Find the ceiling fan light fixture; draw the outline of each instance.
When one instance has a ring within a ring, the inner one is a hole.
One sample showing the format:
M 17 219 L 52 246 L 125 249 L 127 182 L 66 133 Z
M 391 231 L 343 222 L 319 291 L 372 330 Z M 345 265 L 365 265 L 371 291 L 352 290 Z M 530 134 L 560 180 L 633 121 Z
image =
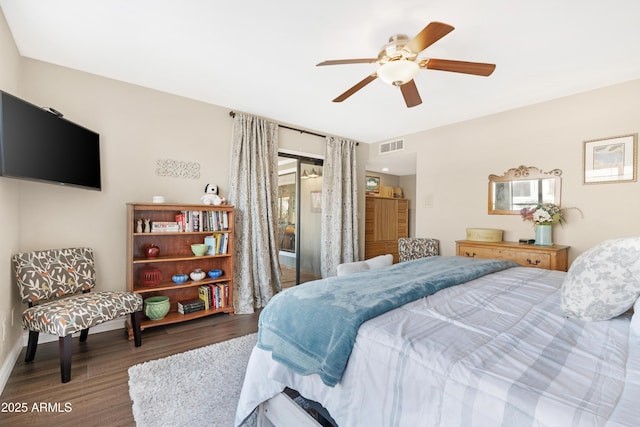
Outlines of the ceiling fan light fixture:
M 420 69 L 419 65 L 416 62 L 407 60 L 398 60 L 381 64 L 377 71 L 377 75 L 381 80 L 390 85 L 399 86 L 404 84 L 413 79 Z

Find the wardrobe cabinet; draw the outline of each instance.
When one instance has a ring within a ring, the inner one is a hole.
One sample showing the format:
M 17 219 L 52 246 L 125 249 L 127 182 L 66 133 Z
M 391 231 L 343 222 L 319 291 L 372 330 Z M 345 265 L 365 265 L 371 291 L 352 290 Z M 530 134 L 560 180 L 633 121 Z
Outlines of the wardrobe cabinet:
M 402 237 L 408 237 L 409 233 L 408 227 L 409 219 L 409 200 L 401 198 L 393 198 L 373 196 L 366 196 L 365 221 L 365 260 L 379 255 L 392 254 L 394 259 L 394 263 L 398 263 L 398 239 Z

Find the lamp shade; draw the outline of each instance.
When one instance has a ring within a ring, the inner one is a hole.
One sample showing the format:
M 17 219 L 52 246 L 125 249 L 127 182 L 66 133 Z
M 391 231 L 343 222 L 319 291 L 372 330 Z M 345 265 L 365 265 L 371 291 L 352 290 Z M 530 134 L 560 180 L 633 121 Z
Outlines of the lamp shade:
M 414 78 L 420 68 L 416 62 L 407 60 L 397 60 L 384 63 L 378 68 L 377 75 L 381 80 L 388 84 L 398 86 L 406 83 Z

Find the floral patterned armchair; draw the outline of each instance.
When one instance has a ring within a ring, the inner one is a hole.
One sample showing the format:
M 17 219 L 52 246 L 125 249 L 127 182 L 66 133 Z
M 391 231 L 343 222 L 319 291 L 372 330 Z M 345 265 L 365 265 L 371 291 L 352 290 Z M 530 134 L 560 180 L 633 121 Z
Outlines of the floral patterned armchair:
M 402 262 L 426 257 L 439 255 L 439 240 L 430 238 L 398 238 L 398 248 L 399 262 Z
M 93 251 L 89 248 L 68 248 L 13 254 L 12 264 L 22 300 L 30 306 L 23 312 L 23 325 L 29 332 L 29 339 L 25 358 L 25 362 L 30 362 L 34 359 L 40 331 L 59 336 L 60 350 L 61 378 L 63 383 L 70 381 L 72 334 L 80 331 L 80 342 L 87 340 L 89 328 L 126 315 L 130 315 L 133 328 L 136 348 L 141 345 L 140 319 L 144 303 L 139 295 L 129 292 L 89 292 L 95 285 L 95 272 Z

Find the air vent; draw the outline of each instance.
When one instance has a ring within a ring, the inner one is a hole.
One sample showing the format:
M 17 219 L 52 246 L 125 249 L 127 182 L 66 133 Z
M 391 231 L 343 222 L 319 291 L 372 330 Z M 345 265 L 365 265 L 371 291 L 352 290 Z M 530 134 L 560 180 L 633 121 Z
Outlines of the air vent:
M 390 141 L 388 142 L 380 143 L 379 148 L 379 154 L 386 154 L 390 153 L 404 150 L 404 142 L 403 138 L 398 140 Z

